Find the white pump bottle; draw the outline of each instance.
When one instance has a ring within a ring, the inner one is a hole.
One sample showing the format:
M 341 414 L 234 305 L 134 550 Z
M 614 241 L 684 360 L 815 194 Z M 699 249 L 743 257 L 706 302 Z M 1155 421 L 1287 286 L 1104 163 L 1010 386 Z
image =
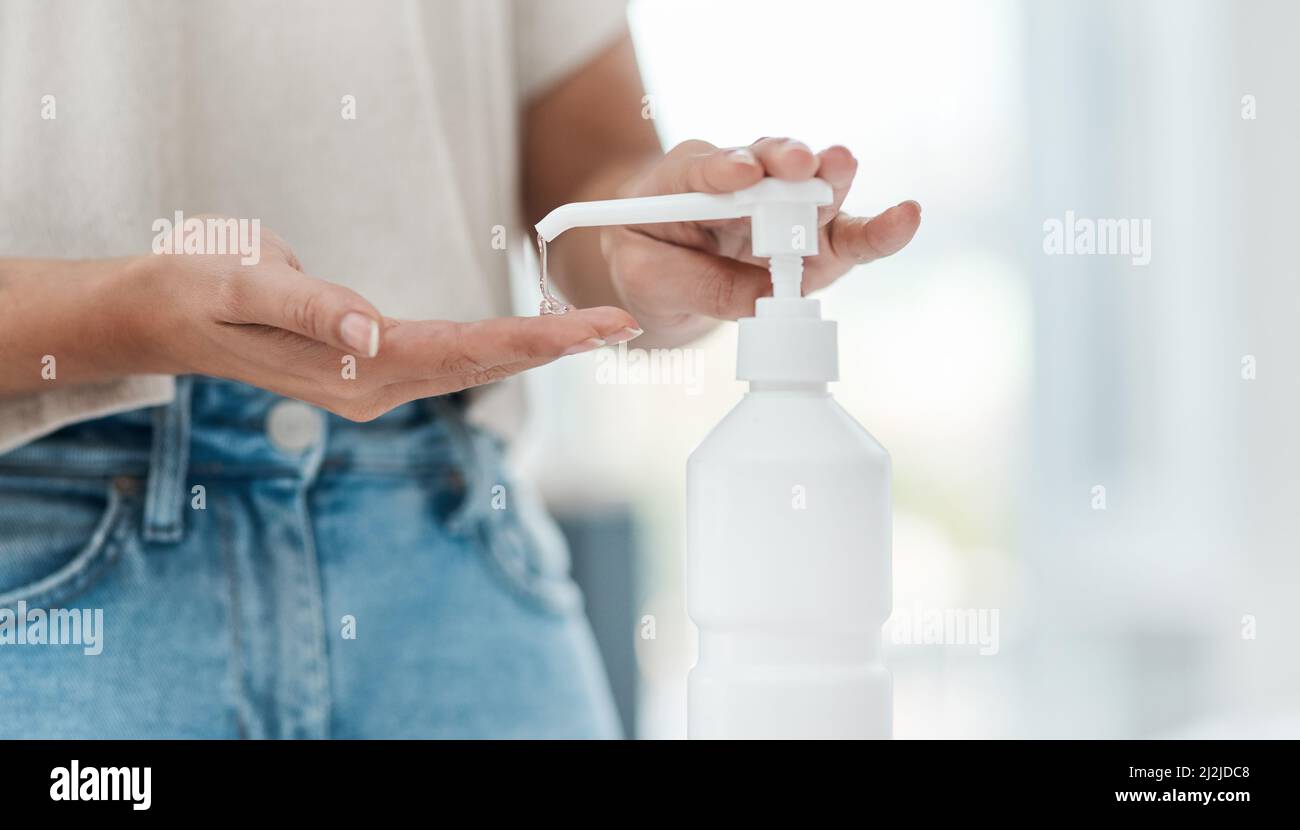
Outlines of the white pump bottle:
M 887 452 L 830 397 L 826 383 L 839 379 L 835 322 L 821 319 L 819 300 L 801 297 L 802 258 L 818 253 L 817 207 L 832 202 L 831 186 L 819 179 L 793 183 L 769 178 L 746 190 L 720 195 L 698 193 L 569 204 L 556 209 L 536 226 L 547 242 L 571 227 L 752 217 L 753 255 L 770 258 L 774 296 L 757 300 L 755 317 L 739 320 L 737 377 L 750 383 L 750 391 L 693 452 L 687 464 L 687 596 L 689 613 L 699 629 L 699 657 L 689 679 L 688 732 L 691 738 L 882 738 L 892 732 L 892 680 L 881 658 L 881 628 L 891 613 L 891 533 L 890 460 Z

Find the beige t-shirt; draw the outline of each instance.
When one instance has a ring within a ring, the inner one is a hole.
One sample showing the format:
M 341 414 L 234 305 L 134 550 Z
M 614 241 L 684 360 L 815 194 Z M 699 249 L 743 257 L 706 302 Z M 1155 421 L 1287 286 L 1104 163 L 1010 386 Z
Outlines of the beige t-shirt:
M 0 6 L 0 257 L 96 258 L 149 252 L 156 219 L 212 213 L 257 219 L 290 242 L 309 273 L 357 289 L 386 314 L 403 318 L 468 320 L 511 314 L 510 263 L 531 236 L 523 227 L 518 197 L 518 115 L 521 102 L 581 66 L 620 35 L 626 22 L 623 0 L 188 0 L 6 0 Z M 0 401 L 0 453 L 74 421 L 168 401 L 174 392 L 171 377 L 141 376 Z M 522 407 L 517 385 L 506 383 L 478 395 L 470 416 L 507 434 L 517 427 Z

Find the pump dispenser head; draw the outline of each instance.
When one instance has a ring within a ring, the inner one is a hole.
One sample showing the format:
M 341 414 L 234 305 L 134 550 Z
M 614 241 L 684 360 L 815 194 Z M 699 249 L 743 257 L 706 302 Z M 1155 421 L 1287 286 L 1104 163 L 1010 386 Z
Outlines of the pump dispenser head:
M 548 213 L 536 226 L 539 236 L 548 243 L 569 228 L 751 218 L 752 254 L 768 258 L 774 295 L 757 300 L 755 318 L 741 318 L 736 375 L 741 380 L 793 383 L 818 383 L 837 379 L 836 323 L 821 319 L 819 300 L 801 298 L 803 258 L 818 254 L 817 208 L 833 202 L 832 186 L 820 178 L 794 182 L 767 177 L 749 188 L 726 194 L 689 193 L 565 204 Z

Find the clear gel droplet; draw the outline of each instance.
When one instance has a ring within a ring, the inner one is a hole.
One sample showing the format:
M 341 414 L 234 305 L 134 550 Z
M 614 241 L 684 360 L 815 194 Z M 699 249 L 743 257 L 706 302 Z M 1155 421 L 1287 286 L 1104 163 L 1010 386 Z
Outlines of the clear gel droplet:
M 539 234 L 537 238 L 540 263 L 540 271 L 539 286 L 542 298 L 539 307 L 539 315 L 554 315 L 567 313 L 571 307 L 561 302 L 551 294 L 548 287 L 547 244 L 546 240 Z

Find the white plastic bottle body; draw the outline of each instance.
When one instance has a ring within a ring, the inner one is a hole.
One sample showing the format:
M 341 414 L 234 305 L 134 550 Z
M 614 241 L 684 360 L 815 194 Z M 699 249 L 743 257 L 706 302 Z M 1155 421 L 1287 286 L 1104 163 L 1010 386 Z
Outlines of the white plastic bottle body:
M 892 679 L 881 658 L 881 629 L 891 612 L 890 460 L 887 452 L 826 393 L 824 384 L 806 384 L 775 391 L 751 391 L 712 432 L 689 459 L 687 483 L 687 596 L 689 612 L 699 630 L 699 655 L 688 681 L 688 733 L 691 738 L 884 738 L 892 735 Z

